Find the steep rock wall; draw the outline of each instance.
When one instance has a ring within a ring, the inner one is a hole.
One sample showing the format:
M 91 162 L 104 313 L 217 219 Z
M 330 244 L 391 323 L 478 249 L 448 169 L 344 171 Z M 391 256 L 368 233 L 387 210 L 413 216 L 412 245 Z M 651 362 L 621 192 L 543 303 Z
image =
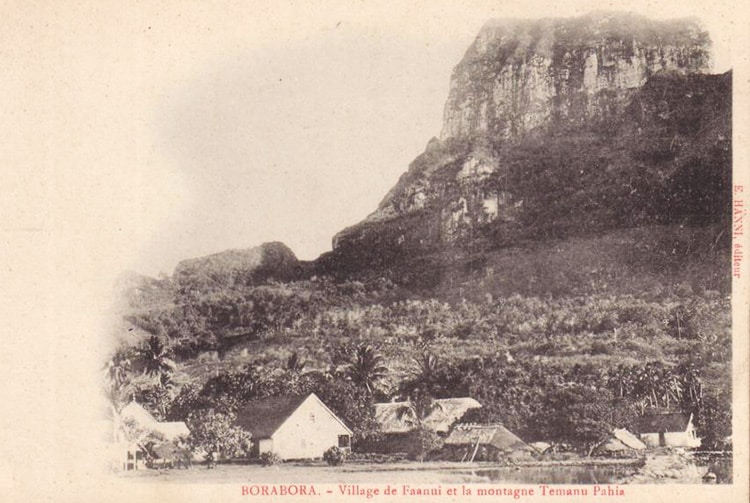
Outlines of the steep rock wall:
M 488 23 L 453 73 L 450 96 L 446 104 L 442 139 L 432 139 L 370 216 L 333 237 L 333 257 L 338 264 L 367 262 L 377 265 L 459 248 L 466 251 L 512 244 L 520 239 L 540 239 L 664 221 L 659 212 L 669 211 L 672 174 L 689 167 L 690 180 L 700 178 L 705 166 L 715 166 L 707 175 L 723 191 L 729 151 L 731 98 L 731 76 L 707 76 L 700 73 L 709 65 L 708 36 L 693 20 L 657 22 L 631 16 L 618 17 L 599 13 L 570 20 L 496 21 Z M 718 211 L 712 204 L 705 221 L 716 221 Z M 692 187 L 694 182 L 686 179 L 679 183 Z
M 444 124 L 440 139 L 485 135 L 498 139 L 510 139 L 542 126 L 567 122 L 577 123 L 604 119 L 620 112 L 632 95 L 652 75 L 661 70 L 678 70 L 690 73 L 706 71 L 709 65 L 709 41 L 707 33 L 693 20 L 655 21 L 635 16 L 596 13 L 579 18 L 535 20 L 494 20 L 486 24 L 452 74 L 449 97 L 444 110 Z

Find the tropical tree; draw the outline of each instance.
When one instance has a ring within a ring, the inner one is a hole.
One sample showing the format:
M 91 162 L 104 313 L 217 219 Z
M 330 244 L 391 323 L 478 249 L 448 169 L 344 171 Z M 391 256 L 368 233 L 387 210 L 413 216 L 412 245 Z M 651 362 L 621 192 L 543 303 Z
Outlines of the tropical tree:
M 419 390 L 435 395 L 438 391 L 436 388 L 439 380 L 440 364 L 436 355 L 429 351 L 425 351 L 419 356 L 412 358 L 409 377 L 400 384 L 400 392 L 404 395 L 410 395 Z
M 397 414 L 398 419 L 404 422 L 412 428 L 417 428 L 423 426 L 426 419 L 434 412 L 441 409 L 439 402 L 435 401 L 429 394 L 421 390 L 417 389 L 410 396 L 403 406 L 399 407 Z
M 159 336 L 152 335 L 138 351 L 138 355 L 143 363 L 143 371 L 146 375 L 159 378 L 163 383 L 163 376 L 174 372 L 176 368 L 175 362 L 169 358 L 169 353 L 168 349 Z
M 621 398 L 628 396 L 632 393 L 633 381 L 633 372 L 632 368 L 621 363 L 617 368 L 610 372 L 609 376 L 608 385 L 615 395 L 616 397 Z
M 105 392 L 116 414 L 127 400 L 128 395 L 132 393 L 132 365 L 131 360 L 132 356 L 132 350 L 124 347 L 118 347 L 112 356 L 107 362 L 104 367 L 105 377 Z
M 141 379 L 134 382 L 132 388 L 132 396 L 134 400 L 143 405 L 154 414 L 154 417 L 159 420 L 165 420 L 171 403 L 173 399 L 174 388 L 171 384 L 166 386 L 159 382 L 155 383 L 151 380 Z
M 352 448 L 357 449 L 360 443 L 369 441 L 377 436 L 378 424 L 375 418 L 375 411 L 373 394 L 349 380 L 328 377 L 315 373 L 307 373 L 303 378 L 305 392 L 313 392 L 339 417 L 351 428 L 354 434 Z
M 188 442 L 193 450 L 203 451 L 209 460 L 216 452 L 224 459 L 230 459 L 243 458 L 249 455 L 252 445 L 251 434 L 234 424 L 235 415 L 218 412 L 212 409 L 203 409 L 191 413 L 186 420 L 190 431 Z
M 347 368 L 347 374 L 350 380 L 357 385 L 362 387 L 372 394 L 387 375 L 388 369 L 385 365 L 383 356 L 375 350 L 372 346 L 363 344 L 359 346 L 355 349 L 350 363 Z
M 683 403 L 689 408 L 699 407 L 703 400 L 703 384 L 700 375 L 700 362 L 695 362 L 691 360 L 681 364 L 677 367 L 676 372 L 682 384 L 683 392 Z
M 302 373 L 303 370 L 307 363 L 306 361 L 301 358 L 297 352 L 293 352 L 287 359 L 285 363 L 285 370 L 292 373 L 298 374 Z
M 424 460 L 428 453 L 440 447 L 441 440 L 433 430 L 426 426 L 425 421 L 429 416 L 437 410 L 441 410 L 441 405 L 436 401 L 427 393 L 420 389 L 415 389 L 410 396 L 408 401 L 397 410 L 397 418 L 409 425 L 412 431 L 411 434 L 414 439 L 415 449 L 411 454 L 420 462 Z
M 121 386 L 129 379 L 129 375 L 132 369 L 132 364 L 131 359 L 133 355 L 130 348 L 120 346 L 115 351 L 111 358 L 107 362 L 104 369 L 106 374 L 106 379 L 114 386 Z
M 412 360 L 414 368 L 412 374 L 416 381 L 424 385 L 431 385 L 435 382 L 439 368 L 439 362 L 437 356 L 430 352 L 424 352 L 421 356 Z

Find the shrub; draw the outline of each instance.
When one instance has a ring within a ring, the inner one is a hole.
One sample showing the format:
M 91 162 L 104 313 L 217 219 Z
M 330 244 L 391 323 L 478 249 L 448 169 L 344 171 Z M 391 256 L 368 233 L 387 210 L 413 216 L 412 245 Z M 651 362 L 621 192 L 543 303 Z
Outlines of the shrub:
M 346 452 L 334 445 L 324 452 L 323 457 L 327 464 L 331 466 L 338 466 L 344 464 L 346 457 Z
M 282 460 L 279 455 L 273 452 L 265 452 L 260 455 L 260 461 L 262 466 L 272 466 L 280 464 Z

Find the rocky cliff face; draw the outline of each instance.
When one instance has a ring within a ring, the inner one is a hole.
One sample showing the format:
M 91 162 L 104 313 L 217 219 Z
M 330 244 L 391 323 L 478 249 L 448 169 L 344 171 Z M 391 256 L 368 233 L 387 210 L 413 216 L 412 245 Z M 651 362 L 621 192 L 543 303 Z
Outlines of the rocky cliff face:
M 668 221 L 680 212 L 690 211 L 695 196 L 707 202 L 702 214 L 691 216 L 693 223 L 717 222 L 721 217 L 730 173 L 731 76 L 700 75 L 709 63 L 708 36 L 693 20 L 658 22 L 637 17 L 593 14 L 579 18 L 532 21 L 492 21 L 486 25 L 453 73 L 441 139 L 432 139 L 370 217 L 334 236 L 334 252 L 319 263 L 335 262 L 334 270 L 348 263 L 386 265 L 451 249 L 463 252 L 512 244 L 523 239 L 541 239 Z
M 598 13 L 574 19 L 546 19 L 533 21 L 497 20 L 487 23 L 452 74 L 449 98 L 445 106 L 442 139 L 478 135 L 489 135 L 496 139 L 509 139 L 551 123 L 570 122 L 575 123 L 604 119 L 620 112 L 635 90 L 642 86 L 649 77 L 661 70 L 677 69 L 686 72 L 699 72 L 707 70 L 709 61 L 708 36 L 696 22 L 690 20 L 661 22 L 634 16 Z

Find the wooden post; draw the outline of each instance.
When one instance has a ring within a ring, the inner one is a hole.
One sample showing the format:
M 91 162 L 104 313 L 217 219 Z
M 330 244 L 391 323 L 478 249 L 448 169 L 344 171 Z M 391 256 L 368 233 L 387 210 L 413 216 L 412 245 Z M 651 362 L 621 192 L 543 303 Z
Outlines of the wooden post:
M 477 439 L 474 449 L 473 453 L 469 462 L 473 462 L 478 451 L 480 441 L 481 440 Z

